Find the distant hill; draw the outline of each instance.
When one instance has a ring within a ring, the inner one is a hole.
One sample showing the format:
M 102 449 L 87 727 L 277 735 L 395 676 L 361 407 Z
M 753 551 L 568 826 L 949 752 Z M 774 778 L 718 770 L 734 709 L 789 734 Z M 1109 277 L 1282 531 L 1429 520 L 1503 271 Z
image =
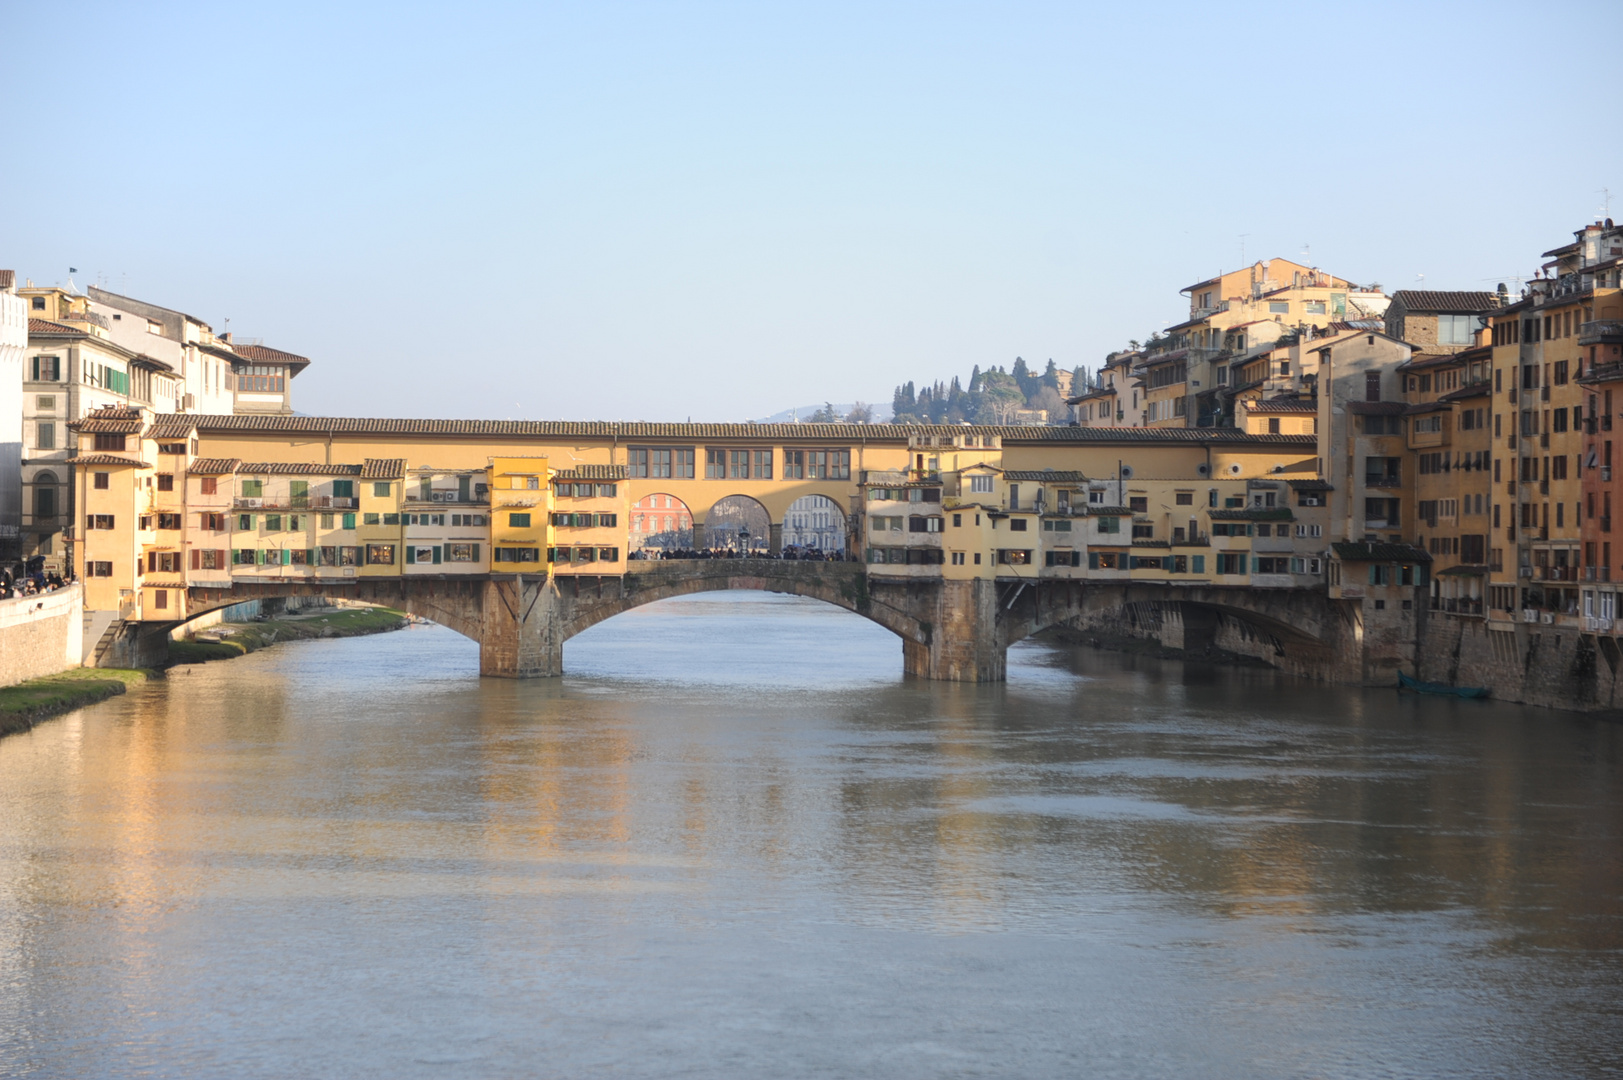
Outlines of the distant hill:
M 753 422 L 779 424 L 783 423 L 806 422 L 816 413 L 825 408 L 824 402 L 780 411 L 769 416 L 748 418 Z M 869 406 L 873 411 L 873 422 L 878 423 L 888 422 L 892 414 L 891 406 L 874 403 Z M 854 403 L 833 403 L 833 408 L 837 415 L 843 417 L 854 407 Z

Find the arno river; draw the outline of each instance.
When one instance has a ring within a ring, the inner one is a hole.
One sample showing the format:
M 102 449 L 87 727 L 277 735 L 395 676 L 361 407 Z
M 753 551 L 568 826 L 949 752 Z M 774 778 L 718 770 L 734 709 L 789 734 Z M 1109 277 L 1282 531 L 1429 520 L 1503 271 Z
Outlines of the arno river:
M 1262 671 L 1201 668 L 1041 643 L 1014 649 L 1006 686 L 964 687 L 903 680 L 898 642 L 859 618 L 807 601 L 750 594 L 674 601 L 611 620 L 568 645 L 566 679 L 518 683 L 478 679 L 476 646 L 441 628 L 287 646 L 199 668 L 0 743 L 0 1075 L 64 1077 L 886 1076 L 1153 1077 L 1599 1076 L 1623 1071 L 1623 727 L 1567 714 L 1299 683 Z

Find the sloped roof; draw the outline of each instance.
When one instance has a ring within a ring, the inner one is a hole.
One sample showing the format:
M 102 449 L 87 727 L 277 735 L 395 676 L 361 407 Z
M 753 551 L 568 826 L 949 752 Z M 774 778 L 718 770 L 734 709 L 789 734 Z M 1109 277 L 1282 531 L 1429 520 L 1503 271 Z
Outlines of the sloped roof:
M 250 475 L 275 475 L 358 476 L 362 474 L 362 466 L 352 464 L 297 463 L 256 462 L 238 464 L 237 472 Z
M 67 459 L 70 464 L 81 465 L 128 466 L 138 468 L 153 468 L 148 463 L 131 457 L 107 453 L 93 453 L 80 455 Z
M 188 474 L 203 476 L 216 476 L 229 474 L 236 471 L 241 464 L 240 459 L 232 458 L 200 458 L 193 461 L 188 468 Z
M 383 480 L 401 478 L 404 474 L 405 459 L 368 459 L 364 460 L 360 474 L 363 479 L 370 479 Z
M 1289 507 L 1226 509 L 1212 509 L 1207 511 L 1208 517 L 1214 521 L 1293 521 L 1295 516 Z
M 555 472 L 553 478 L 557 480 L 623 480 L 627 478 L 627 467 L 622 465 L 585 464 L 569 469 Z
M 1247 409 L 1252 412 L 1299 413 L 1311 414 L 1317 411 L 1316 405 L 1312 400 L 1298 399 L 1278 398 L 1276 399 L 1253 399 L 1245 402 Z
M 1004 473 L 1005 480 L 1062 483 L 1086 483 L 1089 477 L 1079 471 L 1045 470 L 1011 470 Z
M 1472 313 L 1490 310 L 1497 306 L 1497 293 L 1486 291 L 1458 291 L 1398 290 L 1393 294 L 1392 301 L 1411 313 Z
M 86 332 L 82 329 L 43 319 L 30 317 L 28 321 L 28 334 L 33 335 L 50 335 L 61 334 L 82 335 Z
M 135 434 L 141 432 L 143 425 L 142 415 L 139 410 L 121 406 L 108 406 L 91 413 L 82 419 L 68 425 L 71 430 L 83 433 Z
M 1326 492 L 1334 490 L 1333 485 L 1322 479 L 1315 478 L 1302 480 L 1287 480 L 1288 485 L 1296 492 Z
M 1491 388 L 1489 382 L 1484 381 L 1471 384 L 1441 396 L 1438 400 L 1442 402 L 1453 402 L 1476 397 L 1487 396 L 1491 395 Z
M 1432 562 L 1431 556 L 1420 547 L 1404 544 L 1350 542 L 1332 543 L 1331 548 L 1335 555 L 1344 561 Z
M 295 369 L 291 374 L 296 375 L 312 362 L 308 358 L 265 346 L 227 342 L 231 349 L 238 357 L 253 363 L 267 363 L 287 365 Z

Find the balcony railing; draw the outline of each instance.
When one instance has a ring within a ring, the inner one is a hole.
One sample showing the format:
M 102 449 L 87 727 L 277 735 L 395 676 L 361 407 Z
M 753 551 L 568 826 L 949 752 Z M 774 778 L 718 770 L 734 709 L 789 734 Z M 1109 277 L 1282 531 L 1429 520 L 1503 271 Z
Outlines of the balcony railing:
M 1601 480 L 1604 482 L 1610 482 L 1612 478 L 1612 467 L 1609 465 L 1600 466 L 1601 476 Z
M 1365 487 L 1386 488 L 1402 488 L 1401 476 L 1385 474 L 1378 475 L 1365 475 L 1364 482 Z
M 1580 345 L 1613 344 L 1623 344 L 1623 321 L 1615 320 L 1595 320 L 1580 323 L 1578 341 Z
M 97 326 L 103 329 L 109 329 L 109 320 L 99 313 L 70 311 L 63 314 L 59 321 L 67 323 L 83 323 Z

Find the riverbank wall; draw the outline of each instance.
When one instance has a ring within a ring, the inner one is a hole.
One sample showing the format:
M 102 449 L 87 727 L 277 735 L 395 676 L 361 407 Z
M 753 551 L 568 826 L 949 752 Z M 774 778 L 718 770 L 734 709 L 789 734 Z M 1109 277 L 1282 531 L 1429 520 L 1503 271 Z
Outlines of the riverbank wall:
M 74 584 L 57 591 L 36 596 L 0 601 L 0 686 L 8 686 L 81 666 L 84 625 L 82 585 Z
M 1419 679 L 1459 686 L 1487 686 L 1493 698 L 1549 708 L 1600 713 L 1623 719 L 1623 655 L 1611 635 L 1584 633 L 1578 628 L 1526 623 L 1492 626 L 1481 618 L 1431 612 L 1425 622 L 1417 649 Z

